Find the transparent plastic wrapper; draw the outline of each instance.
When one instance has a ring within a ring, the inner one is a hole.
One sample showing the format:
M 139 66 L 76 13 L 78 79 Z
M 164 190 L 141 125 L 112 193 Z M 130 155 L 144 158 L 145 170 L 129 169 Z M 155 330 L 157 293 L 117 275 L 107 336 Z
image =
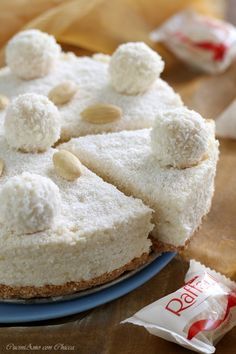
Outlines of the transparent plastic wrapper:
M 226 22 L 198 14 L 190 10 L 185 10 L 172 17 L 161 26 L 152 32 L 151 31 L 150 38 L 155 42 L 162 42 L 179 58 L 185 62 L 206 72 L 213 74 L 223 72 L 232 62 L 236 57 L 236 28 L 232 25 Z
M 129 322 L 138 325 L 143 326 L 152 334 L 183 346 L 184 347 L 200 353 L 214 353 L 215 349 L 214 345 L 231 329 L 236 325 L 236 284 L 224 276 L 204 266 L 198 262 L 191 260 L 189 269 L 186 275 L 184 286 L 173 293 L 145 307 L 131 317 L 121 323 Z

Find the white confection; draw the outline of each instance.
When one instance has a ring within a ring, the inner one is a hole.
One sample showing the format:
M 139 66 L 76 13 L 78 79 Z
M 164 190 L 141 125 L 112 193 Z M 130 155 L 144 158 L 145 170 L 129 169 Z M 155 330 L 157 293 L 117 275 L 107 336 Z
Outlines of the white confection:
M 160 75 L 164 68 L 164 63 L 159 54 L 154 51 L 145 44 L 141 42 L 130 42 L 132 43 L 121 44 L 111 57 L 109 68 L 111 83 L 115 90 L 120 93 L 136 95 L 147 91 Z
M 178 168 L 186 168 L 195 165 L 205 158 L 208 146 L 210 132 L 209 131 L 207 122 L 196 112 L 183 107 L 160 112 L 157 114 L 154 126 L 151 132 L 151 141 L 153 153 L 161 165 L 166 166 L 172 166 Z
M 0 220 L 6 230 L 9 230 L 18 234 L 27 234 L 34 233 L 45 230 L 53 226 L 55 220 L 60 213 L 61 201 L 59 189 L 50 179 L 36 174 L 25 172 L 20 175 L 10 178 L 2 187 L 0 191 Z
M 215 121 L 216 125 L 216 134 L 218 137 L 236 139 L 236 100 L 234 100 L 220 115 Z
M 153 226 L 150 222 L 153 211 L 147 207 L 139 200 L 125 196 L 113 186 L 108 184 L 84 167 L 83 175 L 72 183 L 59 177 L 53 167 L 52 157 L 56 150 L 51 148 L 40 154 L 26 154 L 10 149 L 4 138 L 0 136 L 0 156 L 6 163 L 6 168 L 0 180 L 0 188 L 12 177 L 27 171 L 49 178 L 59 187 L 61 198 L 61 211 L 53 226 L 44 231 L 33 234 L 20 234 L 6 232 L 0 220 L 0 284 L 19 286 L 42 286 L 47 284 L 62 285 L 71 281 L 88 281 L 111 272 L 125 265 L 145 253 L 149 253 L 151 244 L 148 235 Z
M 132 96 L 119 94 L 111 87 L 108 71 L 108 64 L 103 62 L 86 57 L 77 57 L 73 55 L 62 53 L 61 57 L 54 70 L 44 77 L 36 80 L 27 81 L 21 80 L 11 73 L 8 67 L 0 70 L 0 92 L 11 98 L 23 93 L 30 92 L 47 95 L 51 89 L 66 80 L 75 82 L 79 88 L 78 92 L 74 98 L 67 104 L 58 108 L 61 114 L 61 139 L 66 140 L 75 137 L 91 134 L 116 131 L 141 129 L 151 127 L 159 110 L 169 109 L 182 106 L 182 102 L 180 98 L 166 82 L 159 77 L 154 83 L 150 89 L 141 95 Z M 122 118 L 114 122 L 103 124 L 92 124 L 81 119 L 80 113 L 89 106 L 98 103 L 106 103 L 116 105 L 121 108 L 123 113 Z
M 207 122 L 210 135 L 208 149 L 207 153 L 208 157 L 196 166 L 186 169 L 164 168 L 160 166 L 152 152 L 150 134 L 150 129 L 146 129 L 134 131 L 128 131 L 103 135 L 89 136 L 73 139 L 69 142 L 60 146 L 60 148 L 70 151 L 77 155 L 81 162 L 103 178 L 116 186 L 125 193 L 139 198 L 156 211 L 152 219 L 156 225 L 153 232 L 153 236 L 158 238 L 162 242 L 175 246 L 183 246 L 187 240 L 201 224 L 201 219 L 209 211 L 214 190 L 214 179 L 218 154 L 218 143 L 214 137 L 214 126 L 213 122 Z
M 38 30 L 33 29 L 20 32 L 13 37 L 8 43 L 6 49 L 6 61 L 13 74 L 22 79 L 30 80 L 36 78 L 42 77 L 48 74 L 55 65 L 60 53 L 60 46 L 56 42 L 54 37 L 42 32 Z
M 26 152 L 31 152 L 44 151 L 54 144 L 60 138 L 60 116 L 57 107 L 45 96 L 32 93 L 21 95 L 14 99 L 9 105 L 6 112 L 5 123 L 5 134 L 7 141 L 11 147 L 22 150 Z

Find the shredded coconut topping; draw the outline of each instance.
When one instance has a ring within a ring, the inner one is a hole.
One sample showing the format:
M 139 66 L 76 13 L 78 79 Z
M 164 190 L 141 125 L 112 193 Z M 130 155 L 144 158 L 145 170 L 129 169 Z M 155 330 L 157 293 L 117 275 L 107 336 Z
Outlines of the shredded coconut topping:
M 12 147 L 27 152 L 32 152 L 45 151 L 59 139 L 60 135 L 60 121 L 59 112 L 56 106 L 46 97 L 41 95 L 30 93 L 28 94 L 20 95 L 11 102 L 7 110 L 5 120 L 5 134 L 8 144 Z
M 48 178 L 26 172 L 9 179 L 3 186 L 0 192 L 0 221 L 6 228 L 18 234 L 33 233 L 45 230 L 49 228 L 54 224 L 55 218 L 59 215 L 60 211 L 61 199 L 59 189 L 54 182 L 53 182 Z
M 164 68 L 164 63 L 159 55 L 142 42 L 131 43 L 120 45 L 111 58 L 109 70 L 112 85 L 117 92 L 134 95 L 147 91 L 150 87 L 160 75 Z
M 172 166 L 176 168 L 186 168 L 197 164 L 205 157 L 208 146 L 209 136 L 209 131 L 204 119 L 197 112 L 184 108 L 178 108 L 168 111 L 163 111 L 158 114 L 153 128 L 151 132 L 151 142 L 153 151 L 162 166 Z
M 61 51 L 60 47 L 56 42 L 54 37 L 42 32 L 38 30 L 26 30 L 28 31 L 23 31 L 15 35 L 8 43 L 6 50 L 6 60 L 7 64 L 10 68 L 13 73 L 20 78 L 28 80 L 35 78 L 42 77 L 48 74 L 56 62 L 59 57 Z

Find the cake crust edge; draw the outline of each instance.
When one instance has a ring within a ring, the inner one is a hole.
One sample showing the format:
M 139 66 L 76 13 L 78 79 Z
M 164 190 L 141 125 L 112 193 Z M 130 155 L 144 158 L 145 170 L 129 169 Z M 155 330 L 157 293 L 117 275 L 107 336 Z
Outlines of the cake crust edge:
M 117 278 L 124 272 L 133 270 L 147 262 L 149 258 L 149 253 L 143 253 L 140 257 L 136 257 L 128 263 L 121 267 L 110 272 L 97 277 L 90 280 L 84 280 L 77 282 L 72 281 L 61 285 L 52 285 L 50 284 L 38 287 L 34 286 L 12 286 L 0 284 L 0 299 L 23 299 L 40 298 L 60 296 L 72 294 L 76 292 L 94 287 L 99 285 L 104 284 Z

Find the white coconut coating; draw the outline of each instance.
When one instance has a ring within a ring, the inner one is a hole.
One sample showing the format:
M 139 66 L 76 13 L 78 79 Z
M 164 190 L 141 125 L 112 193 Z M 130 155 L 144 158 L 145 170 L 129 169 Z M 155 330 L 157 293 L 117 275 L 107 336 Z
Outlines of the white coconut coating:
M 20 78 L 28 80 L 40 77 L 47 75 L 55 64 L 58 58 L 61 51 L 60 46 L 56 42 L 54 37 L 38 30 L 33 29 L 20 32 L 13 37 L 8 43 L 6 49 L 6 62 L 9 67 L 14 74 Z
M 164 63 L 159 54 L 151 49 L 145 44 L 141 42 L 132 42 L 120 45 L 111 58 L 109 68 L 110 77 L 111 83 L 115 90 L 120 93 L 134 95 L 147 91 L 150 87 L 160 75 L 164 68 Z
M 11 147 L 27 152 L 41 152 L 46 150 L 54 144 L 60 138 L 60 116 L 57 108 L 46 96 L 30 93 L 26 94 L 20 95 L 13 100 L 8 107 L 6 113 L 4 127 L 5 125 L 5 136 L 8 143 Z
M 188 109 L 184 107 L 185 108 L 177 108 L 172 110 L 160 112 L 156 118 L 155 124 L 151 132 L 151 141 L 153 152 L 156 156 L 162 166 L 172 166 L 176 168 L 186 168 L 197 164 L 205 157 L 208 148 L 209 136 L 210 133 L 205 120 L 196 112 Z
M 61 199 L 59 189 L 55 183 L 48 178 L 35 174 L 24 172 L 23 174 L 12 177 L 5 183 L 0 191 L 0 222 L 8 229 L 19 234 L 26 234 L 33 233 L 45 230 L 53 226 L 56 218 L 60 213 Z

